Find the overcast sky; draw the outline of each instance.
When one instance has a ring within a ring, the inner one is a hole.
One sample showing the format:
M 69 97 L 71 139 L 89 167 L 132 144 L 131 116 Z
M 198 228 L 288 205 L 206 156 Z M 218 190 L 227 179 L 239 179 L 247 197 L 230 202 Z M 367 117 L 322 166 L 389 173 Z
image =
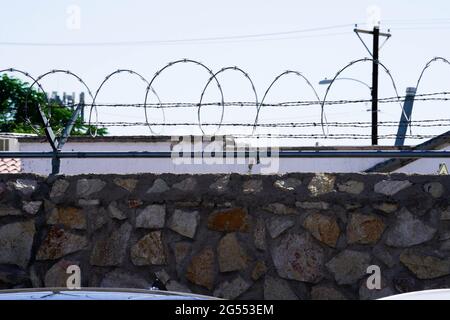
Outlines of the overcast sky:
M 188 58 L 200 61 L 215 71 L 228 66 L 238 66 L 250 74 L 260 99 L 276 75 L 286 70 L 298 70 L 308 78 L 323 98 L 326 87 L 317 83 L 325 77 L 331 78 L 340 69 L 353 60 L 369 56 L 367 51 L 353 32 L 353 24 L 366 29 L 368 18 L 380 15 L 382 33 L 389 29 L 393 36 L 380 51 L 380 61 L 387 66 L 395 80 L 400 95 L 404 94 L 406 87 L 414 85 L 425 63 L 435 56 L 450 57 L 450 2 L 446 1 L 288 1 L 284 0 L 270 1 L 180 1 L 50 1 L 1 1 L 2 15 L 0 22 L 0 69 L 13 67 L 27 71 L 35 77 L 52 69 L 68 69 L 80 76 L 94 92 L 106 75 L 120 68 L 131 68 L 150 80 L 156 71 L 171 61 Z M 183 64 L 166 70 L 153 84 L 163 102 L 197 102 L 210 75 L 198 66 Z M 144 103 L 145 84 L 135 76 L 119 75 L 107 83 L 99 95 L 97 102 Z M 276 102 L 314 99 L 313 91 L 302 80 L 292 74 L 278 81 L 264 102 Z M 306 108 L 263 109 L 260 116 L 261 122 L 320 122 L 320 107 Z M 219 75 L 226 101 L 255 101 L 249 81 L 238 73 L 229 72 Z M 450 67 L 437 62 L 426 73 L 417 94 L 450 90 Z M 369 104 L 355 104 L 327 108 L 327 121 L 370 121 Z M 365 86 L 353 81 L 339 81 L 330 91 L 329 99 L 370 99 L 370 91 Z M 448 118 L 448 102 L 415 102 L 412 120 L 438 118 Z M 75 79 L 62 75 L 54 75 L 43 79 L 42 84 L 47 91 L 85 91 Z M 144 121 L 143 110 L 99 109 L 99 121 Z M 255 108 L 230 108 L 225 111 L 224 122 L 252 122 L 255 115 Z M 349 69 L 341 76 L 356 78 L 369 84 L 371 80 L 371 63 L 362 63 Z M 197 110 L 166 111 L 166 122 L 196 122 Z M 401 109 L 397 103 L 380 105 L 380 121 L 399 121 Z M 386 74 L 380 69 L 380 98 L 394 96 L 395 92 Z M 369 144 L 370 140 L 322 140 L 317 141 L 322 145 L 349 144 Z M 370 134 L 370 128 L 330 128 L 329 133 L 347 133 Z M 112 134 L 149 134 L 148 128 L 109 129 Z M 306 134 L 321 133 L 320 128 L 300 128 L 270 132 Z M 203 121 L 216 122 L 220 116 L 220 109 L 206 109 L 202 116 Z M 413 134 L 440 134 L 449 128 L 413 128 Z M 164 133 L 200 133 L 197 127 L 180 128 L 165 128 Z M 206 92 L 205 101 L 219 101 L 220 95 L 216 87 L 212 86 Z M 148 111 L 152 121 L 162 120 L 159 111 Z M 382 127 L 380 133 L 396 133 L 396 127 Z M 297 142 L 305 145 L 313 145 L 317 140 L 310 139 Z M 392 145 L 394 140 L 381 140 L 380 144 Z M 371 48 L 371 36 L 363 36 L 367 43 Z M 273 33 L 277 35 L 252 36 Z M 215 131 L 211 126 L 207 134 Z M 418 143 L 417 139 L 407 143 Z M 156 102 L 152 96 L 149 102 Z

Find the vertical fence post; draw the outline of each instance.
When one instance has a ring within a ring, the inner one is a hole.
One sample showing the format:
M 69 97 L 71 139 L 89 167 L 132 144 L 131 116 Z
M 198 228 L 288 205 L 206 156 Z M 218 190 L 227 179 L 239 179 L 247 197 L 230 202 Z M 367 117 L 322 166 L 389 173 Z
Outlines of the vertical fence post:
M 59 174 L 60 170 L 60 157 L 58 156 L 58 152 L 56 149 L 53 154 L 52 161 L 52 171 L 51 175 L 55 175 Z

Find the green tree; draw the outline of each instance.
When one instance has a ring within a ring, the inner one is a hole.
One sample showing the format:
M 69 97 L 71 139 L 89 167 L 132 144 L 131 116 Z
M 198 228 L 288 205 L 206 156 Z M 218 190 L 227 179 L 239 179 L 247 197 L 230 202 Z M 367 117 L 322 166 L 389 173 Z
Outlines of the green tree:
M 58 135 L 62 132 L 67 124 L 70 120 L 73 112 L 71 109 L 56 102 L 52 102 L 48 103 L 44 93 L 35 89 L 29 90 L 29 84 L 16 78 L 8 77 L 5 73 L 0 79 L 0 132 L 27 133 L 37 133 L 44 135 L 43 127 L 40 118 L 38 106 L 43 110 L 50 120 L 50 124 L 55 134 Z M 88 135 L 90 126 L 84 124 L 80 116 L 75 122 L 70 135 Z M 107 134 L 107 128 L 99 128 L 97 134 L 101 136 Z

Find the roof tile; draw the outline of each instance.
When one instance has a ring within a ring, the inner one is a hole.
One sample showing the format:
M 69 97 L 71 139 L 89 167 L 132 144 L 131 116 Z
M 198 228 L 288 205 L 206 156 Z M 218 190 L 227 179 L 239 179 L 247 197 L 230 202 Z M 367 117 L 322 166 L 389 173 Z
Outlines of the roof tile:
M 0 174 L 3 173 L 19 173 L 21 170 L 21 161 L 20 159 L 8 158 L 2 158 L 4 159 L 0 159 Z

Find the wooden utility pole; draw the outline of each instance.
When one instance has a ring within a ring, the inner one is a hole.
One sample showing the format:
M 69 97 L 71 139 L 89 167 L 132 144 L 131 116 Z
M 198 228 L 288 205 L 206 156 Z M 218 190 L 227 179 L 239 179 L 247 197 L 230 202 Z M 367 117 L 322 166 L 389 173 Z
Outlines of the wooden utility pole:
M 372 84 L 371 88 L 372 104 L 372 128 L 371 135 L 372 145 L 378 145 L 378 77 L 379 55 L 379 48 L 380 50 L 379 40 L 380 36 L 386 37 L 387 39 L 392 35 L 388 33 L 380 33 L 379 26 L 374 26 L 373 30 L 369 31 L 368 30 L 354 29 L 355 32 L 358 36 L 372 57 L 373 60 L 372 65 Z M 370 51 L 362 39 L 359 35 L 359 33 L 370 34 L 373 36 L 373 45 L 372 52 Z

